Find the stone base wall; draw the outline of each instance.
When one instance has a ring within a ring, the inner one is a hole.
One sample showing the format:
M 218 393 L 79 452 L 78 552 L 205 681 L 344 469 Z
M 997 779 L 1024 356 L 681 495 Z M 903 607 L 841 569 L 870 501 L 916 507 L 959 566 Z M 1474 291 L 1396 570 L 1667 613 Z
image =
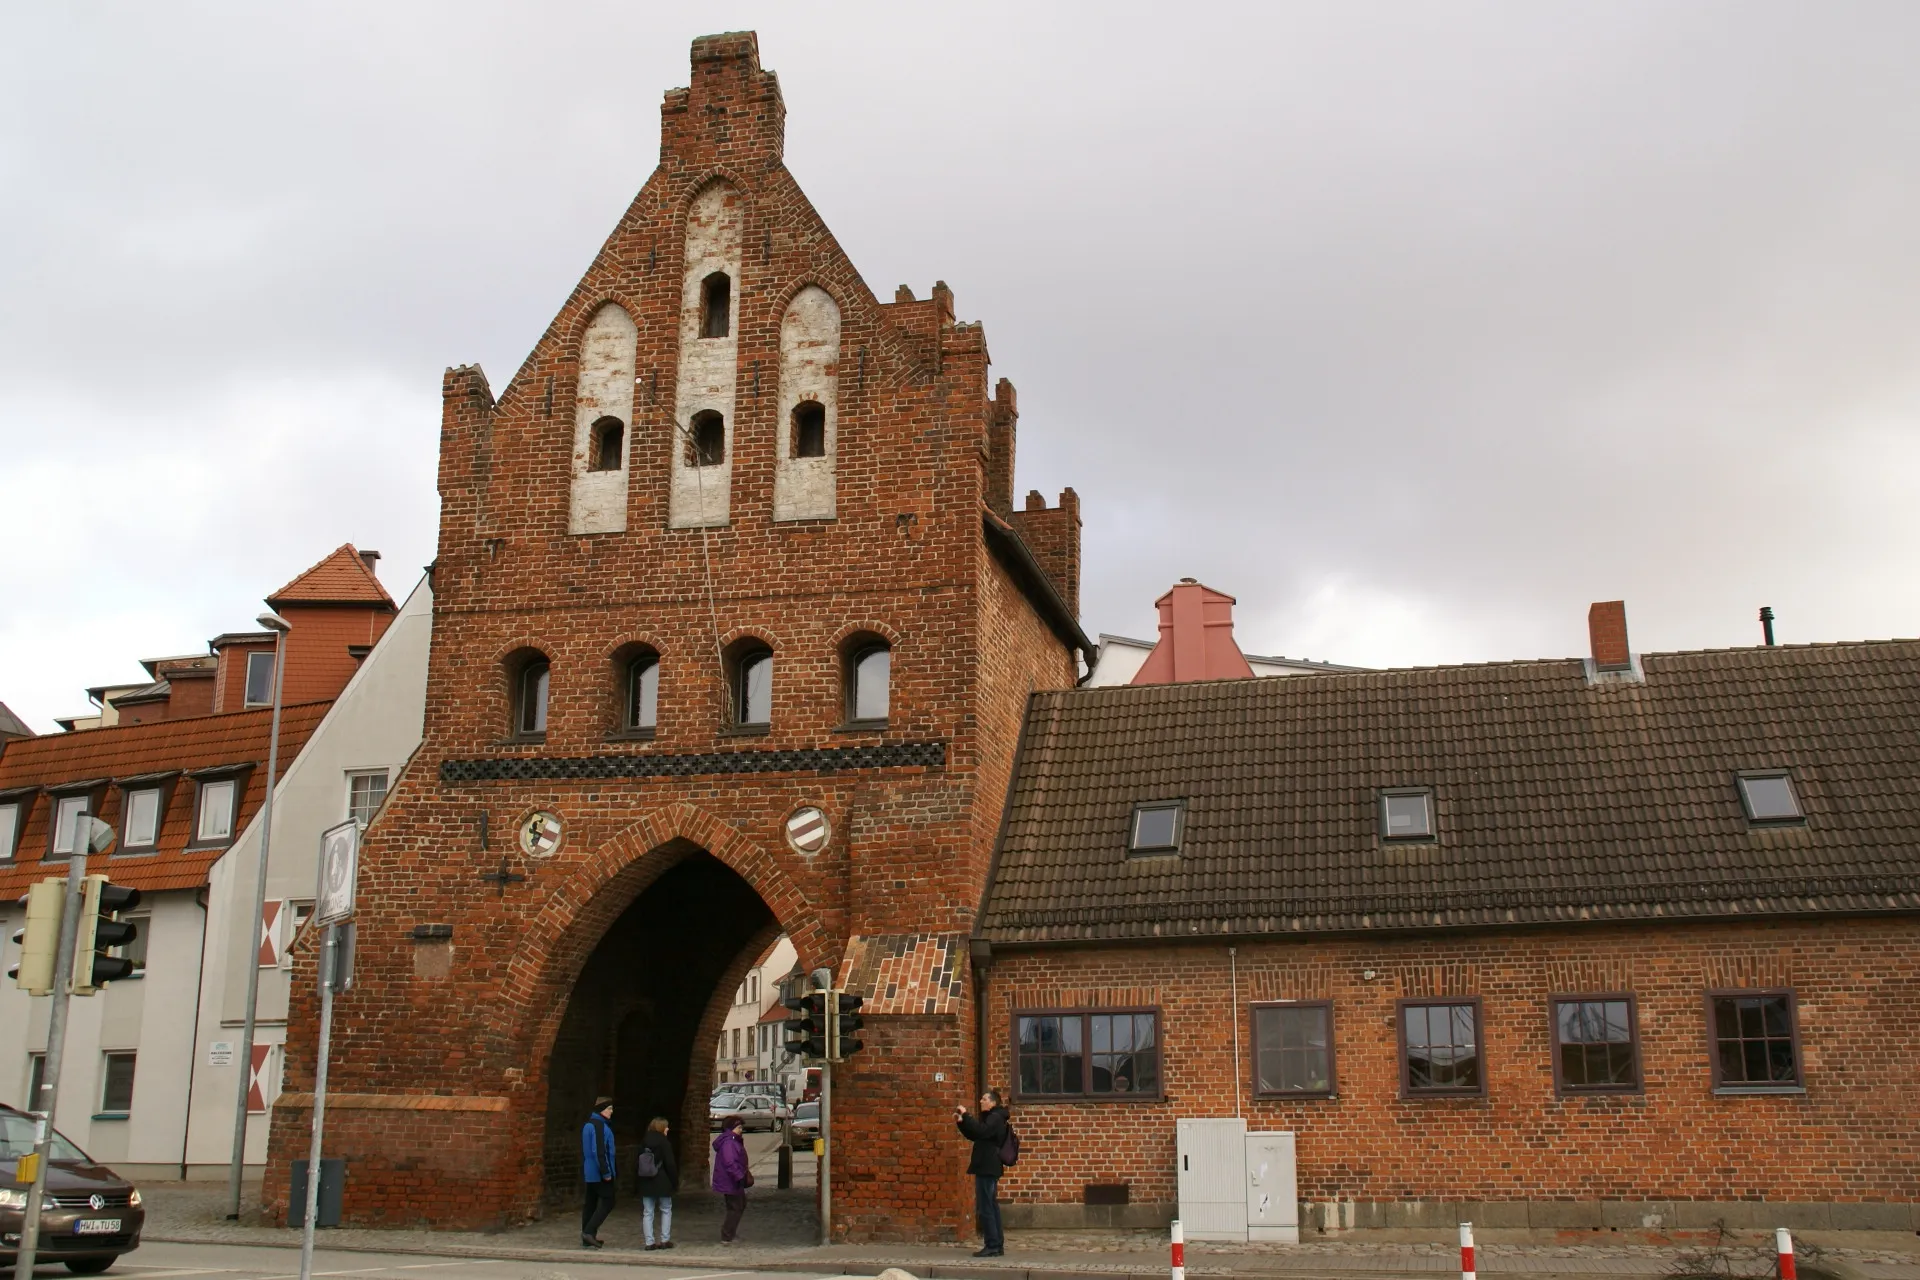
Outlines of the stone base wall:
M 1708 1201 L 1437 1201 L 1302 1201 L 1298 1212 L 1303 1236 L 1362 1230 L 1427 1230 L 1446 1233 L 1465 1220 L 1484 1230 L 1627 1231 L 1663 1234 L 1714 1230 L 1767 1231 L 1783 1226 L 1796 1231 L 1920 1231 L 1920 1204 L 1859 1202 Z M 1003 1224 L 1011 1230 L 1164 1230 L 1179 1213 L 1175 1203 L 1110 1205 L 1010 1203 L 1003 1206 Z

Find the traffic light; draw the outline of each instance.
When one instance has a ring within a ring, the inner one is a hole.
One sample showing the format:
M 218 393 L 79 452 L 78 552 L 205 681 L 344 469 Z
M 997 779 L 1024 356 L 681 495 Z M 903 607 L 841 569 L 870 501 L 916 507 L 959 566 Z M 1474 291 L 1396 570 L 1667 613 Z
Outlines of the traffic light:
M 106 953 L 108 949 L 125 946 L 137 937 L 137 926 L 114 918 L 118 913 L 136 907 L 142 899 L 138 890 L 110 883 L 105 875 L 90 875 L 85 878 L 82 907 L 75 944 L 72 993 L 76 995 L 91 995 L 111 981 L 128 977 L 135 969 L 133 961 Z
M 864 1019 L 858 1012 L 864 1004 L 864 997 L 837 990 L 830 993 L 832 1011 L 828 1031 L 829 1057 L 837 1062 L 862 1049 L 864 1043 L 857 1034 L 864 1028 Z
M 806 996 L 790 996 L 782 1001 L 783 1006 L 794 1012 L 783 1022 L 783 1046 L 787 1052 L 797 1057 L 819 1059 L 827 1057 L 826 1028 L 826 993 L 817 991 Z
M 60 931 L 65 902 L 65 884 L 60 878 L 46 878 L 30 886 L 28 894 L 20 899 L 27 909 L 25 928 L 13 933 L 13 939 L 21 948 L 20 963 L 7 971 L 19 987 L 36 996 L 52 994 Z

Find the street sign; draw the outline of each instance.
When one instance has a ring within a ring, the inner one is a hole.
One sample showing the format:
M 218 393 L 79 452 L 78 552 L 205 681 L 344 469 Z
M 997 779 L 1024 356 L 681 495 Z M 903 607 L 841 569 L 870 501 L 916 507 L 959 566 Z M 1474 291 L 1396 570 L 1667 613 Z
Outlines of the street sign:
M 317 928 L 345 921 L 354 914 L 357 873 L 359 823 L 350 819 L 322 833 L 321 873 L 313 923 Z

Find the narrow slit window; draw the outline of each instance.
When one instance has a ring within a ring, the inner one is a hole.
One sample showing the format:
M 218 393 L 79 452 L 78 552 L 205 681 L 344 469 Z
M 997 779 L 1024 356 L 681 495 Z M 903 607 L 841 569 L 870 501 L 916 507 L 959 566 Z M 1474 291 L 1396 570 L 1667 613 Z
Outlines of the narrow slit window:
M 590 469 L 596 471 L 615 471 L 624 467 L 624 445 L 625 425 L 618 417 L 607 416 L 595 422 L 592 429 L 592 460 Z
M 546 733 L 550 677 L 550 664 L 543 659 L 527 663 L 520 674 L 515 729 L 518 734 L 525 736 L 540 735 Z
M 824 457 L 826 453 L 826 415 L 824 407 L 818 401 L 808 400 L 797 404 L 792 412 L 792 457 Z
M 719 466 L 725 461 L 725 429 L 723 416 L 716 411 L 708 410 L 695 414 L 690 423 L 690 438 L 688 442 L 688 464 L 695 467 Z
M 702 284 L 702 316 L 700 336 L 704 338 L 727 338 L 730 332 L 730 306 L 731 284 L 730 279 L 725 272 L 714 272 L 706 277 Z
M 769 650 L 761 649 L 745 653 L 738 662 L 734 702 L 735 722 L 739 726 L 764 727 L 770 723 L 773 668 L 773 655 Z
M 886 722 L 889 714 L 890 694 L 890 650 L 886 644 L 872 644 L 858 650 L 853 659 L 849 685 L 848 721 L 854 723 Z
M 625 727 L 630 730 L 652 730 L 657 726 L 659 666 L 658 657 L 650 654 L 635 659 L 628 665 L 628 697 Z

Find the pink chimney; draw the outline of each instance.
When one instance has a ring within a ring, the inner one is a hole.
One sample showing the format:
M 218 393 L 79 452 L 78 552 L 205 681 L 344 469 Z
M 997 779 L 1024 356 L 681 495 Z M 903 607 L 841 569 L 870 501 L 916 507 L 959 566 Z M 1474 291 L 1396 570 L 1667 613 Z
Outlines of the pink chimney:
M 1159 614 L 1159 640 L 1131 683 L 1136 685 L 1253 677 L 1252 671 L 1233 637 L 1232 609 L 1236 599 L 1185 578 L 1155 603 Z

